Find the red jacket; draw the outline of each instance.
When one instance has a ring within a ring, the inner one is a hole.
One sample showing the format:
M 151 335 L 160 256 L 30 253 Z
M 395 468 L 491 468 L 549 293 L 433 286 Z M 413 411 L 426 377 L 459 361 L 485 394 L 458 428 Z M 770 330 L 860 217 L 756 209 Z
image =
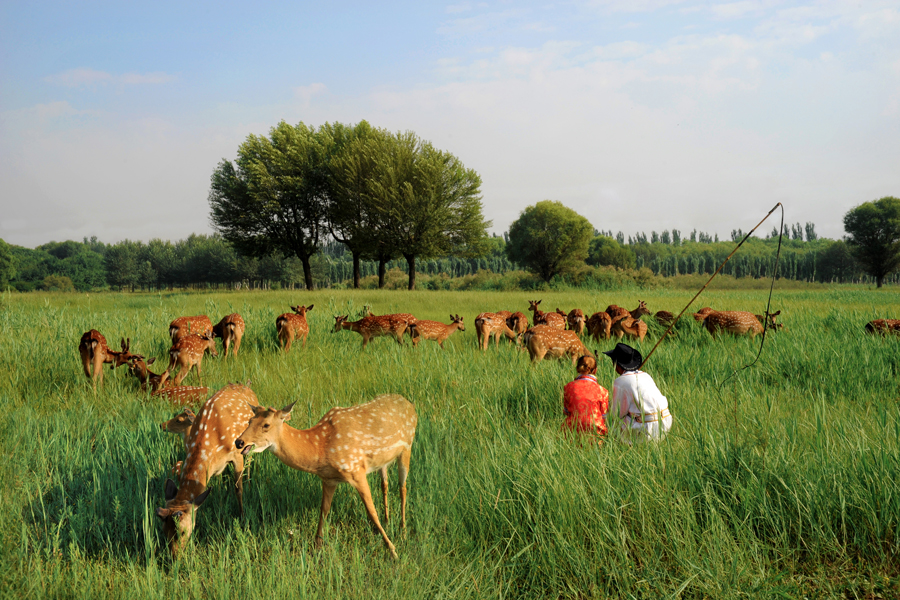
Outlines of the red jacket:
M 597 383 L 596 376 L 585 374 L 579 376 L 573 381 L 567 384 L 564 389 L 564 410 L 566 417 L 565 427 L 582 432 L 596 431 L 597 434 L 603 435 L 607 434 L 606 416 L 608 409 L 609 398 L 608 391 Z

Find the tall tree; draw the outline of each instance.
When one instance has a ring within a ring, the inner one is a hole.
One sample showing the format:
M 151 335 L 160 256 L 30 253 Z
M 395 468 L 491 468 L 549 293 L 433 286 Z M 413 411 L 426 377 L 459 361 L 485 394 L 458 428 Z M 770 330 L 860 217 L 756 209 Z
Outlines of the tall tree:
M 9 282 L 15 275 L 15 260 L 9 245 L 4 240 L 0 239 L 0 291 L 4 291 L 7 289 Z
M 592 236 L 593 228 L 588 220 L 560 202 L 546 200 L 526 208 L 510 227 L 509 234 L 509 242 L 506 248 L 510 260 L 519 264 L 538 275 L 545 281 L 549 282 L 554 276 L 568 272 L 580 266 L 588 255 L 588 247 Z
M 882 287 L 884 277 L 894 271 L 900 264 L 900 199 L 893 197 L 885 197 L 875 201 L 867 202 L 855 207 L 844 215 L 844 228 L 848 235 L 847 242 L 863 269 L 875 278 L 877 287 Z
M 308 289 L 314 288 L 310 260 L 318 250 L 324 233 L 328 190 L 328 157 L 323 135 L 302 123 L 292 126 L 283 121 L 270 130 L 269 137 L 250 135 L 239 148 L 236 166 L 224 159 L 212 174 L 209 200 L 212 210 L 211 221 L 215 229 L 242 253 L 261 257 L 276 251 L 297 256 L 303 265 L 305 283 Z

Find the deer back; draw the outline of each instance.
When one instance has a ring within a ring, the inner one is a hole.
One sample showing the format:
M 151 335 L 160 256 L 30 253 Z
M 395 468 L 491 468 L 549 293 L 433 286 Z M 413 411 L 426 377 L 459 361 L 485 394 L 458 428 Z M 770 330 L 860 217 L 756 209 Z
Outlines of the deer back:
M 576 334 L 581 335 L 585 328 L 586 322 L 584 313 L 582 309 L 576 309 L 571 310 L 566 316 L 568 328 L 576 332 Z
M 625 336 L 638 339 L 642 342 L 646 335 L 648 328 L 647 324 L 640 320 L 630 317 L 623 317 L 613 322 L 610 328 L 610 333 L 620 339 Z
M 188 316 L 178 317 L 170 323 L 169 331 L 173 344 L 183 337 L 193 334 L 202 334 L 207 333 L 212 336 L 213 328 L 212 322 L 207 315 L 200 315 L 198 316 Z
M 524 333 L 523 340 L 532 360 L 540 360 L 548 356 L 555 358 L 560 358 L 564 356 L 568 356 L 575 359 L 583 355 L 591 354 L 584 345 L 576 333 L 572 331 L 560 329 L 546 325 L 537 325 Z
M 622 307 L 617 305 L 612 304 L 607 307 L 606 312 L 610 317 L 614 321 L 625 316 L 629 316 L 631 312 Z
M 866 324 L 865 331 L 870 334 L 878 334 L 885 335 L 889 333 L 896 334 L 900 334 L 900 320 L 896 319 L 877 319 Z
M 239 313 L 234 313 L 225 316 L 217 324 L 212 327 L 214 337 L 226 339 L 226 336 L 242 335 L 245 330 L 245 322 Z
M 587 320 L 587 329 L 590 335 L 597 341 L 601 339 L 609 339 L 611 333 L 610 330 L 612 321 L 610 315 L 605 312 L 596 312 Z
M 702 321 L 705 328 L 711 333 L 716 333 L 720 331 L 726 331 L 735 335 L 742 335 L 747 334 L 752 337 L 763 332 L 763 326 L 753 313 L 742 311 L 712 311 L 703 316 Z
M 174 406 L 179 406 L 196 405 L 202 402 L 208 395 L 208 387 L 202 386 L 179 386 L 165 387 L 151 394 L 152 398 L 163 400 Z

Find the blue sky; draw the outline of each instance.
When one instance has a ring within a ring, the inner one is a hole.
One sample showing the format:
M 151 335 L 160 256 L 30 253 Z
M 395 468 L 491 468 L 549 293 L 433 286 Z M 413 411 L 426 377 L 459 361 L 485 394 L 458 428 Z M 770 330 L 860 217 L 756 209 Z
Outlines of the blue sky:
M 78 3 L 5 3 L 0 6 L 0 225 L 0 238 L 27 246 L 94 235 L 107 242 L 158 237 L 173 240 L 209 231 L 207 197 L 210 174 L 221 159 L 232 159 L 248 134 L 264 134 L 279 121 L 369 123 L 392 130 L 411 130 L 457 156 L 482 176 L 485 212 L 497 233 L 507 229 L 523 208 L 543 199 L 559 200 L 586 216 L 596 228 L 626 232 L 699 229 L 727 237 L 733 228 L 749 229 L 777 202 L 784 202 L 790 223 L 813 221 L 822 236 L 841 237 L 843 213 L 857 204 L 887 195 L 900 196 L 900 5 L 896 2 L 693 2 L 689 0 L 598 0 L 565 2 L 379 3 Z

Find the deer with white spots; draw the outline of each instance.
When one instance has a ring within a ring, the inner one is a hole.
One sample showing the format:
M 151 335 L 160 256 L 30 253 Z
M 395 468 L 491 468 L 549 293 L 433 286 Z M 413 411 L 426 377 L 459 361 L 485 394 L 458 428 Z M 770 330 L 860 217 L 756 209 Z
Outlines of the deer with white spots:
M 734 335 L 748 335 L 752 338 L 763 332 L 763 326 L 753 313 L 742 311 L 710 311 L 704 314 L 696 313 L 694 316 L 711 335 L 715 338 L 719 332 L 725 331 Z
M 519 311 L 517 311 L 506 318 L 507 327 L 516 335 L 515 343 L 519 343 L 522 335 L 528 330 L 529 326 L 528 320 L 525 314 Z
M 541 311 L 538 307 L 542 300 L 537 301 L 529 301 L 529 308 L 533 313 L 533 318 L 532 320 L 535 326 L 543 324 L 559 329 L 566 329 L 566 317 L 556 312 L 551 312 L 549 313 Z
M 441 349 L 444 349 L 443 342 L 456 331 L 465 331 L 462 317 L 458 315 L 450 315 L 451 322 L 448 326 L 440 322 L 427 320 L 418 320 L 410 325 L 409 329 L 413 345 L 416 347 L 421 339 L 436 341 L 439 345 Z
M 149 366 L 155 362 L 155 357 L 150 358 L 146 363 L 142 355 L 132 355 L 129 361 L 128 371 L 137 378 L 140 384 L 140 391 L 145 392 L 149 388 L 151 392 L 156 392 L 161 388 L 168 384 L 169 371 L 167 370 L 160 374 L 156 374 L 149 370 Z
M 107 363 L 111 364 L 111 369 L 126 364 L 133 355 L 129 352 L 130 338 L 127 342 L 123 337 L 121 341 L 121 351 L 113 351 L 108 347 L 106 339 L 99 331 L 92 329 L 82 335 L 78 348 L 85 375 L 92 380 L 95 390 L 98 382 L 102 385 L 103 381 L 102 365 Z
M 309 332 L 309 325 L 306 317 L 306 313 L 314 308 L 314 305 L 305 306 L 301 305 L 297 306 L 290 306 L 294 313 L 285 313 L 279 316 L 276 320 L 276 328 L 278 340 L 280 345 L 285 352 L 289 351 L 295 339 L 302 338 L 304 349 L 306 344 Z
M 179 435 L 186 447 L 189 434 L 197 415 L 189 408 L 187 408 L 171 419 L 160 424 L 162 431 Z M 181 471 L 184 461 L 177 461 L 170 472 L 174 477 Z
M 647 333 L 648 329 L 647 324 L 638 318 L 634 318 L 628 316 L 620 318 L 613 322 L 610 328 L 610 336 L 614 335 L 617 339 L 621 339 L 625 336 L 643 341 Z
M 211 320 L 205 315 L 198 316 L 192 316 L 178 317 L 170 323 L 169 332 L 173 345 L 182 338 L 192 334 L 202 334 L 207 333 L 212 337 L 213 327 Z
M 537 325 L 523 334 L 523 342 L 529 353 L 532 362 L 543 360 L 545 357 L 560 358 L 567 356 L 575 363 L 580 356 L 593 355 L 584 345 L 576 333 L 568 330 L 562 330 L 546 325 Z
M 379 521 L 366 476 L 370 472 L 379 471 L 381 476 L 386 525 L 389 520 L 387 467 L 399 459 L 399 481 L 401 505 L 401 528 L 406 527 L 406 482 L 417 421 L 416 409 L 407 399 L 395 394 L 384 394 L 367 403 L 347 408 L 340 407 L 332 408 L 311 429 L 299 430 L 284 424 L 291 417 L 292 404 L 279 411 L 273 408 L 253 408 L 254 414 L 246 429 L 235 442 L 235 447 L 245 455 L 251 452 L 262 452 L 269 449 L 284 463 L 292 468 L 315 474 L 322 480 L 323 492 L 319 523 L 315 538 L 317 548 L 323 543 L 324 525 L 337 484 L 344 482 L 350 483 L 359 493 L 368 516 L 380 533 L 392 557 L 397 558 L 396 550 Z
M 894 319 L 877 319 L 866 324 L 865 331 L 870 334 L 880 334 L 884 336 L 889 333 L 896 334 L 900 334 L 900 320 Z
M 596 343 L 601 339 L 609 339 L 611 334 L 611 328 L 612 320 L 610 316 L 607 312 L 596 312 L 588 319 L 586 327 L 589 333 Z
M 169 351 L 170 360 L 167 371 L 172 372 L 177 365 L 180 370 L 174 379 L 174 385 L 179 386 L 183 380 L 195 366 L 201 385 L 202 385 L 201 365 L 204 354 L 208 352 L 214 357 L 218 356 L 215 339 L 210 332 L 202 334 L 193 334 L 183 337 L 176 342 Z
M 245 322 L 239 313 L 233 313 L 222 318 L 219 323 L 212 327 L 213 336 L 217 338 L 222 338 L 224 349 L 224 357 L 227 358 L 229 351 L 233 343 L 233 354 L 236 358 L 245 329 Z
M 235 447 L 235 441 L 253 416 L 253 407 L 259 405 L 256 396 L 248 386 L 230 383 L 207 400 L 188 428 L 185 440 L 187 455 L 182 466 L 178 484 L 168 478 L 165 485 L 166 506 L 157 509 L 156 514 L 163 522 L 164 533 L 173 556 L 178 554 L 192 534 L 195 523 L 195 512 L 209 494 L 207 486 L 210 479 L 222 473 L 229 462 L 234 467 L 235 489 L 242 517 L 243 513 L 242 488 L 243 456 Z
M 507 326 L 507 319 L 513 315 L 508 311 L 500 311 L 495 313 L 488 313 L 486 312 L 478 314 L 474 322 L 475 326 L 478 346 L 483 350 L 487 349 L 491 337 L 493 337 L 495 342 L 495 346 L 499 346 L 499 341 L 501 334 L 509 339 L 516 340 L 518 336 Z
M 335 316 L 334 334 L 342 330 L 349 330 L 360 334 L 363 338 L 363 349 L 367 346 L 370 339 L 382 336 L 391 336 L 395 338 L 398 344 L 403 344 L 403 336 L 409 325 L 408 315 L 389 315 L 364 317 L 356 322 L 347 321 L 348 315 Z

